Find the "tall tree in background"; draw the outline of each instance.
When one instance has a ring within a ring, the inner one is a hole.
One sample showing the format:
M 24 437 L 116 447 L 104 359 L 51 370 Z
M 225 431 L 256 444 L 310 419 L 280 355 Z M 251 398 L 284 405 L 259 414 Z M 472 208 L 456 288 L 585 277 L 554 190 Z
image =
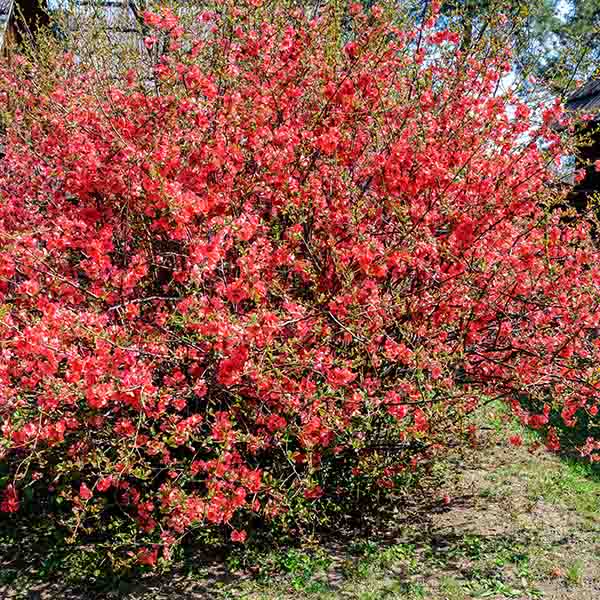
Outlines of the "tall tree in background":
M 442 14 L 453 26 L 462 30 L 463 50 L 467 48 L 482 36 L 499 27 L 507 27 L 511 30 L 514 49 L 514 73 L 522 78 L 525 90 L 531 90 L 531 85 L 541 83 L 546 90 L 563 96 L 571 91 L 582 81 L 594 75 L 600 64 L 600 3 L 595 0 L 482 0 L 449 0 L 442 4 Z M 429 4 L 430 0 L 420 0 L 422 6 Z

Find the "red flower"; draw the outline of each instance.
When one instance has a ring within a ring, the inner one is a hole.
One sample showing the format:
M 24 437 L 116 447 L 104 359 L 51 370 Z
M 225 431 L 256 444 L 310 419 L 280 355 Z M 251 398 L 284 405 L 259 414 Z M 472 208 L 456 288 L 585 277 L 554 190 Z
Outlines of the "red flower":
M 101 492 L 105 492 L 106 491 L 111 487 L 112 483 L 112 477 L 111 476 L 107 477 L 106 477 L 99 480 L 96 485 L 96 489 Z
M 231 533 L 230 537 L 233 542 L 241 543 L 245 542 L 247 538 L 247 534 L 245 530 L 233 530 Z
M 13 484 L 9 484 L 4 491 L 4 492 L 0 506 L 0 511 L 12 513 L 13 512 L 17 512 L 19 508 L 19 501 L 16 489 Z
M 156 564 L 158 556 L 158 549 L 156 548 L 148 549 L 150 548 L 143 547 L 138 551 L 137 558 L 139 564 L 144 565 L 153 566 Z
M 561 446 L 560 441 L 555 429 L 553 427 L 550 428 L 546 437 L 546 445 L 547 449 L 553 452 L 558 452 Z
M 407 416 L 408 412 L 408 407 L 405 405 L 395 405 L 391 406 L 388 406 L 387 409 L 388 414 L 399 420 L 401 420 Z
M 344 386 L 350 383 L 356 379 L 356 375 L 348 369 L 342 368 L 332 368 L 327 373 L 327 381 L 335 387 Z
M 311 499 L 312 500 L 320 498 L 323 494 L 323 492 L 322 488 L 318 485 L 317 485 L 310 488 L 307 488 L 304 493 L 304 497 L 307 499 Z
M 220 363 L 218 373 L 218 382 L 224 385 L 232 385 L 240 382 L 242 373 L 248 356 L 248 349 L 244 346 L 240 346 L 233 350 L 229 358 L 225 359 Z
M 280 429 L 285 428 L 287 424 L 286 419 L 278 415 L 271 414 L 267 421 L 267 428 L 270 432 L 274 432 Z
M 93 496 L 92 492 L 87 486 L 85 483 L 81 483 L 80 486 L 79 491 L 79 495 L 82 499 L 87 501 L 88 500 Z

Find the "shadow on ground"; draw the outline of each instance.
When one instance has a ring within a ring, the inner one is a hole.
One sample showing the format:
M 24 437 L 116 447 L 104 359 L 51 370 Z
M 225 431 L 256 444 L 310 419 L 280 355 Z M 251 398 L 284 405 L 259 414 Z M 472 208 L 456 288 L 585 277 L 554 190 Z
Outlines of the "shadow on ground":
M 506 444 L 502 437 L 491 432 L 485 442 L 485 449 L 474 454 L 450 457 L 445 467 L 445 488 L 434 493 L 435 501 L 431 502 L 431 490 L 418 492 L 376 518 L 320 538 L 300 547 L 289 545 L 256 551 L 250 556 L 192 552 L 170 572 L 161 575 L 135 574 L 120 577 L 103 572 L 103 556 L 91 546 L 57 547 L 51 538 L 15 526 L 0 546 L 0 599 L 5 600 L 92 600 L 124 598 L 130 600 L 185 600 L 246 598 L 250 600 L 346 599 L 367 600 L 403 599 L 462 600 L 473 598 L 546 598 L 552 600 L 598 600 L 600 593 L 600 481 L 593 471 L 543 452 L 532 453 Z

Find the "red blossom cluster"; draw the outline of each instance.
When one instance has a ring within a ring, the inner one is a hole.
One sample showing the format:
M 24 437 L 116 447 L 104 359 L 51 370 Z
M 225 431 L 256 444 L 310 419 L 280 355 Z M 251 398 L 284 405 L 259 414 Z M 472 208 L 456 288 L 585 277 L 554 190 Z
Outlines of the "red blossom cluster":
M 171 36 L 178 41 L 162 56 L 151 83 L 130 73 L 123 81 L 85 70 L 70 56 L 57 57 L 54 74 L 41 83 L 36 64 L 23 59 L 0 71 L 3 108 L 12 115 L 3 138 L 5 155 L 0 164 L 0 460 L 8 465 L 11 483 L 2 491 L 2 511 L 17 511 L 21 486 L 49 487 L 71 504 L 79 523 L 95 507 L 115 507 L 136 520 L 146 546 L 135 556 L 149 565 L 191 528 L 225 526 L 232 541 L 244 542 L 250 518 L 275 519 L 298 506 L 371 486 L 390 488 L 461 434 L 462 418 L 484 398 L 505 398 L 525 424 L 546 430 L 551 409 L 574 425 L 581 410 L 596 415 L 598 396 L 600 261 L 585 223 L 562 220 L 547 204 L 556 193 L 553 166 L 565 150 L 556 123 L 563 118 L 559 104 L 531 110 L 512 93 L 498 94 L 499 83 L 510 69 L 509 56 L 486 49 L 466 55 L 453 32 L 438 29 L 434 15 L 419 29 L 407 32 L 388 19 L 386 11 L 352 7 L 347 46 L 331 38 L 330 15 L 260 13 L 241 5 L 201 16 L 209 27 L 201 37 L 185 31 L 172 13 L 145 17 L 154 37 Z M 382 434 L 398 448 L 391 456 L 377 448 Z M 551 429 L 548 446 L 557 448 L 557 434 Z M 599 452 L 592 441 L 581 452 Z

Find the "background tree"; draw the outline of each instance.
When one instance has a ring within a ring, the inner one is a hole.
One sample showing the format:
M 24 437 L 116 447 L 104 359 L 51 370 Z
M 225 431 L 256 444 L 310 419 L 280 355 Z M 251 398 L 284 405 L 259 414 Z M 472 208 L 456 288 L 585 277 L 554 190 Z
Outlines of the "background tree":
M 537 85 L 547 86 L 550 91 L 563 97 L 589 77 L 594 75 L 600 64 L 600 6 L 596 0 L 509 0 L 500 2 L 496 0 L 451 0 L 442 3 L 442 14 L 461 30 L 463 48 L 471 43 L 474 36 L 481 35 L 486 30 L 493 29 L 501 23 L 500 15 L 504 15 L 511 25 L 511 42 L 514 53 L 514 73 L 526 81 L 525 87 L 530 90 Z M 538 81 L 534 84 L 526 82 L 531 75 Z

